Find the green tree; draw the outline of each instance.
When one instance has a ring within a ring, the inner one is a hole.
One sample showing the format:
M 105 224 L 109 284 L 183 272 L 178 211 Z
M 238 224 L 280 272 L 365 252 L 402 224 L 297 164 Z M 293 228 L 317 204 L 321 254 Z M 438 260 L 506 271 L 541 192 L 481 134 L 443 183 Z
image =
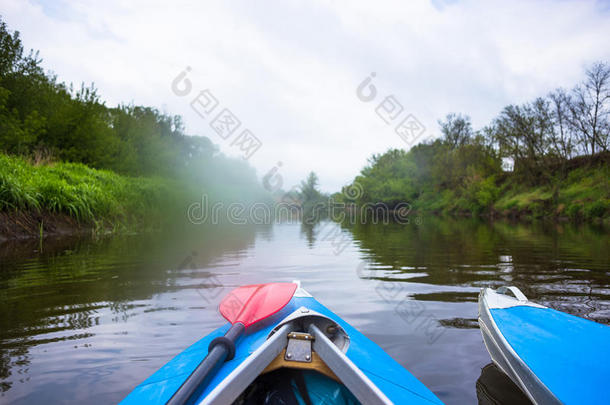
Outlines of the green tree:
M 451 113 L 446 116 L 445 120 L 440 120 L 438 121 L 444 141 L 451 149 L 455 149 L 467 143 L 473 135 L 472 124 L 471 126 L 470 116 L 453 113 Z
M 303 221 L 310 224 L 318 220 L 327 215 L 328 211 L 328 202 L 324 195 L 320 191 L 318 187 L 319 179 L 315 172 L 311 171 L 308 175 L 305 180 L 301 181 L 299 189 L 299 198 L 301 206 Z

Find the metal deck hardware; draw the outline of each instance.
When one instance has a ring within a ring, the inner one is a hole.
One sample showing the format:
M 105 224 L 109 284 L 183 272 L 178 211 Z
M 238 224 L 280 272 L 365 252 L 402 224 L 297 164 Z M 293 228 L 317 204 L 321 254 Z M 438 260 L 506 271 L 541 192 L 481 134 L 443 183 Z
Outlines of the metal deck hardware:
M 314 338 L 311 334 L 300 332 L 292 332 L 288 334 L 288 340 L 285 357 L 284 357 L 286 361 L 302 362 L 306 362 L 310 363 L 312 360 L 312 342 Z

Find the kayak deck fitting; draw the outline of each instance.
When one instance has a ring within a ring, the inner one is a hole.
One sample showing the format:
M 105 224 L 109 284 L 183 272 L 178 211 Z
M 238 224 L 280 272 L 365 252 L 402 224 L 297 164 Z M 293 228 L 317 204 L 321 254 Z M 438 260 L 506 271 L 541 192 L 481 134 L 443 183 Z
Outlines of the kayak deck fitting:
M 517 287 L 502 287 L 497 290 L 486 288 L 482 289 L 479 298 L 479 322 L 484 342 L 494 363 L 518 385 L 521 389 L 535 404 L 595 404 L 608 403 L 607 385 L 610 374 L 610 330 L 608 326 L 555 310 L 529 301 Z M 503 293 L 512 292 L 514 297 Z
M 189 402 L 205 404 L 260 403 L 256 398 L 269 398 L 274 392 L 279 395 L 288 388 L 298 404 L 334 403 L 339 404 L 385 404 L 398 403 L 421 404 L 442 404 L 440 400 L 426 387 L 378 346 L 317 301 L 300 286 L 286 306 L 278 312 L 248 328 L 236 345 L 234 357 L 220 365 L 218 369 L 195 393 Z M 232 324 L 225 324 L 179 354 L 138 386 L 123 400 L 121 404 L 167 403 L 208 353 L 208 346 L 212 340 L 225 334 Z

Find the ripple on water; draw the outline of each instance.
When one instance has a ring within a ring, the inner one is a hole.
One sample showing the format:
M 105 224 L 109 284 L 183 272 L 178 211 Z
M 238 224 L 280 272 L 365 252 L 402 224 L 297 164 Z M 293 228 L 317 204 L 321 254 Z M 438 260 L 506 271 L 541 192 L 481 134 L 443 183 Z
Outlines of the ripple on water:
M 219 300 L 235 286 L 260 282 L 301 280 L 304 287 L 324 304 L 366 334 L 448 403 L 473 403 L 477 401 L 477 380 L 489 383 L 480 371 L 490 361 L 477 327 L 477 299 L 479 288 L 507 284 L 519 286 L 529 298 L 563 311 L 605 323 L 610 323 L 610 248 L 606 230 L 597 226 L 563 224 L 560 231 L 550 225 L 527 225 L 427 218 L 422 225 L 328 225 L 309 228 L 296 224 L 255 227 L 218 228 L 176 235 L 145 235 L 94 240 L 76 239 L 44 241 L 41 252 L 38 241 L 0 245 L 0 385 L 2 401 L 34 404 L 44 402 L 116 402 L 176 354 L 224 322 L 216 310 Z M 349 242 L 340 252 L 326 232 L 335 226 Z

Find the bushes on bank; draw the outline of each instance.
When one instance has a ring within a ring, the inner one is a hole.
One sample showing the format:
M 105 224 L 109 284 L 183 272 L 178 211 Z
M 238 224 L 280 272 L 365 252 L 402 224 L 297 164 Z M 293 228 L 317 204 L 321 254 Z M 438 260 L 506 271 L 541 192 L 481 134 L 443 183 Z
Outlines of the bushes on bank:
M 158 178 L 132 178 L 118 175 L 110 171 L 93 169 L 79 163 L 61 163 L 37 166 L 31 164 L 23 158 L 0 154 L 0 211 L 20 210 L 43 211 L 66 214 L 84 222 L 103 219 L 111 221 L 131 221 L 159 215 L 170 205 L 177 188 L 171 181 Z

